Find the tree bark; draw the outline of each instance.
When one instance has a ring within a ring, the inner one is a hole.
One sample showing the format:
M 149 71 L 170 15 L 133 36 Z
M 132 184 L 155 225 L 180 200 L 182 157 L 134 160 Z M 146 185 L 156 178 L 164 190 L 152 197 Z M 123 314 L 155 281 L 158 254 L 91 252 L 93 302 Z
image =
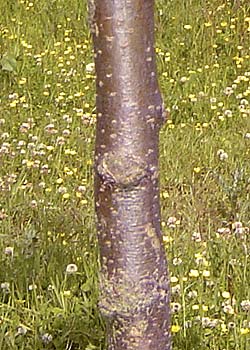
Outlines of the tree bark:
M 97 217 L 97 228 L 100 251 L 101 268 L 100 287 L 100 309 L 107 322 L 108 350 L 170 350 L 171 346 L 170 340 L 169 285 L 165 255 L 160 224 L 159 184 L 158 179 L 158 150 L 159 130 L 165 118 L 161 96 L 157 81 L 154 45 L 154 0 L 89 0 L 90 27 L 93 36 L 96 73 L 96 95 L 97 118 L 95 158 L 95 201 Z

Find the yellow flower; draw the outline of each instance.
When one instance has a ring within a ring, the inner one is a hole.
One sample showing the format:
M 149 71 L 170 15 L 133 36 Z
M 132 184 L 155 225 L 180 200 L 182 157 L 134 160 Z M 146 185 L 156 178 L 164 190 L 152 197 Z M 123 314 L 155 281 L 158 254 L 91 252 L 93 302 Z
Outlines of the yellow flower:
M 170 280 L 173 284 L 174 283 L 178 282 L 178 278 L 175 276 L 171 276 Z
M 195 99 L 195 95 L 193 94 L 189 94 L 189 96 L 188 96 L 190 100 L 191 100 Z
M 71 295 L 71 291 L 69 290 L 67 290 L 63 292 L 63 295 L 66 297 L 70 297 Z
M 210 277 L 210 271 L 208 270 L 204 270 L 202 274 L 204 278 L 205 277 Z
M 196 174 L 200 173 L 201 169 L 200 167 L 194 167 L 193 169 L 194 173 L 198 173 Z
M 172 333 L 176 333 L 180 331 L 181 327 L 178 325 L 172 325 L 171 329 Z
M 222 22 L 221 23 L 221 27 L 226 27 L 228 23 L 224 21 Z
M 204 312 L 208 311 L 209 307 L 206 305 L 202 305 L 202 309 Z
M 199 306 L 200 305 L 196 304 L 192 306 L 192 310 L 199 310 Z
M 21 78 L 18 83 L 20 84 L 18 85 L 22 85 L 26 84 L 27 79 L 25 78 Z
M 26 102 L 26 97 L 25 96 L 21 96 L 19 100 L 20 100 L 21 103 Z
M 12 101 L 9 105 L 11 106 L 9 107 L 16 107 L 17 103 L 18 103 L 17 100 Z
M 65 153 L 64 151 L 65 155 L 75 155 L 78 153 L 74 150 L 68 149 L 65 149 Z
M 28 160 L 26 164 L 28 168 L 31 168 L 33 166 L 34 162 L 35 161 Z
M 167 191 L 164 191 L 162 194 L 162 196 L 164 199 L 169 198 L 169 195 Z
M 242 328 L 241 327 L 240 332 L 241 335 L 245 335 L 249 333 L 250 333 L 250 329 L 248 328 Z
M 221 325 L 221 331 L 223 332 L 227 332 L 228 331 L 227 327 L 223 322 Z
M 69 199 L 70 195 L 69 193 L 64 193 L 62 197 L 64 198 L 62 199 Z
M 189 277 L 198 277 L 199 275 L 199 271 L 197 270 L 191 269 L 189 273 Z
M 226 299 L 229 299 L 230 297 L 230 293 L 226 291 L 223 291 L 222 293 L 222 297 Z
M 188 24 L 186 25 L 184 25 L 184 29 L 188 30 L 192 29 L 192 26 Z
M 171 243 L 173 240 L 173 238 L 169 236 L 163 236 L 163 242 L 166 243 Z
M 218 118 L 220 121 L 224 121 L 225 120 L 224 116 L 220 115 L 219 114 Z

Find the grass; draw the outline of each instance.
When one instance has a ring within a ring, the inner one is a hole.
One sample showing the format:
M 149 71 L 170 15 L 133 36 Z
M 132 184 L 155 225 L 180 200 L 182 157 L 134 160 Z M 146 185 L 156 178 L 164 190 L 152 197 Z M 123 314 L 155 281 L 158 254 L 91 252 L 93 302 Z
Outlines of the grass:
M 0 50 L 1 60 L 0 83 L 0 252 L 1 269 L 0 274 L 0 349 L 50 349 L 87 350 L 104 349 L 103 324 L 97 309 L 97 248 L 94 224 L 92 166 L 95 118 L 94 95 L 94 78 L 91 42 L 86 21 L 86 3 L 82 1 L 1 1 L 0 30 Z M 173 350 L 231 350 L 246 350 L 250 348 L 250 292 L 249 245 L 250 133 L 250 8 L 249 1 L 173 1 L 158 0 L 156 18 L 157 43 L 156 47 L 160 82 L 166 106 L 170 112 L 169 120 L 161 131 L 161 180 L 162 226 L 170 270 L 172 290 Z

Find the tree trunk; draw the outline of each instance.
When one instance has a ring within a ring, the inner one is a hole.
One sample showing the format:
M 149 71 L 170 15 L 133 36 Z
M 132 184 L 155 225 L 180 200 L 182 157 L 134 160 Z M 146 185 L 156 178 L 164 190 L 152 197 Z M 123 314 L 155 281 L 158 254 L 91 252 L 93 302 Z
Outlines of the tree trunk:
M 97 105 L 97 119 L 95 161 L 95 198 L 98 236 L 100 248 L 101 269 L 100 288 L 100 309 L 107 322 L 108 350 L 168 350 L 172 347 L 170 343 L 169 284 L 165 254 L 160 226 L 160 216 L 158 170 L 158 149 L 159 129 L 164 120 L 162 100 L 157 81 L 154 45 L 154 0 L 89 0 L 90 25 L 93 36 L 96 73 Z

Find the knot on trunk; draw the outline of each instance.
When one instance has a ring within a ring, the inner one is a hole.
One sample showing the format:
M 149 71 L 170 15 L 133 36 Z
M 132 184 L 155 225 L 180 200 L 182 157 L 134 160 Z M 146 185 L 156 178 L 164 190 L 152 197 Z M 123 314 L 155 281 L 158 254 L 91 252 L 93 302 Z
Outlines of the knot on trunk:
M 123 281 L 117 281 L 113 279 L 108 279 L 102 276 L 101 281 L 101 293 L 99 303 L 99 308 L 103 317 L 111 322 L 117 319 L 124 320 L 128 320 L 134 317 L 141 315 L 153 316 L 157 309 L 166 308 L 166 304 L 169 300 L 169 281 L 167 276 L 162 276 L 161 281 L 157 281 L 151 277 L 146 278 L 143 280 L 136 283 L 131 280 Z
M 108 152 L 100 156 L 96 163 L 96 171 L 98 175 L 101 179 L 105 185 L 109 185 L 117 188 L 123 190 L 128 190 L 137 186 L 146 178 L 152 178 L 152 175 L 155 174 L 155 167 L 151 167 L 144 161 L 138 156 L 130 155 L 122 156 L 118 153 Z

